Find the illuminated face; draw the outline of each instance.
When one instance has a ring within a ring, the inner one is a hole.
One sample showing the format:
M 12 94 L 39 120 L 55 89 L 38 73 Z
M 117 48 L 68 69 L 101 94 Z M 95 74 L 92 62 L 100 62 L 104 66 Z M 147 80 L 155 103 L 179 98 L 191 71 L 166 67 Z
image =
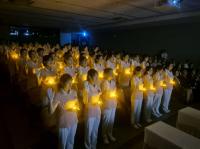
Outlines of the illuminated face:
M 22 59 L 23 58 L 26 58 L 27 54 L 26 50 L 25 52 L 24 50 L 21 54 Z
M 51 59 L 49 59 L 46 64 L 47 66 L 47 67 L 51 68 L 53 64 L 53 60 Z
M 73 65 L 73 61 L 71 57 L 70 58 L 66 60 L 66 62 L 68 66 L 72 66 Z
M 87 61 L 85 60 L 83 60 L 80 65 L 84 67 L 88 66 L 87 65 Z
M 34 52 L 33 51 L 30 55 L 31 60 L 34 60 L 32 61 L 36 60 L 36 53 Z
M 94 82 L 97 82 L 98 80 L 98 74 L 97 74 L 95 75 L 90 79 Z
M 64 89 L 66 91 L 70 90 L 72 86 L 72 80 L 65 82 Z

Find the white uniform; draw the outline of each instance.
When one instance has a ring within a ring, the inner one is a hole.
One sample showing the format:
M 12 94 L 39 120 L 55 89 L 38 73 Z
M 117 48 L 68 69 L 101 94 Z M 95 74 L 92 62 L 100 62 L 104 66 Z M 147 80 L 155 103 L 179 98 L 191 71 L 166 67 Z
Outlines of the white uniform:
M 100 105 L 93 105 L 92 102 L 92 97 L 93 97 L 100 94 L 101 92 L 100 88 L 97 84 L 93 85 L 91 84 L 87 81 L 85 81 L 84 84 L 84 95 L 85 111 L 85 139 L 84 144 L 86 149 L 96 149 L 97 140 L 98 134 L 98 130 L 101 116 L 101 112 Z
M 154 93 L 154 91 L 150 88 L 153 87 L 153 80 L 151 76 L 147 74 L 148 75 L 144 76 L 144 85 L 147 90 L 145 93 L 145 97 L 144 104 L 145 104 L 144 108 L 144 112 L 145 120 L 147 121 L 151 120 L 152 109 L 153 105 Z
M 76 75 L 76 68 L 74 67 L 65 67 L 64 69 L 64 73 L 66 73 L 70 75 L 71 77 L 75 77 Z
M 169 103 L 170 101 L 173 88 L 173 86 L 170 82 L 170 80 L 173 80 L 174 78 L 173 73 L 170 71 L 166 69 L 165 71 L 164 78 L 165 81 L 167 86 L 165 90 L 164 89 L 164 94 L 162 104 L 162 110 L 165 112 L 169 112 Z
M 142 105 L 143 99 L 143 92 L 139 90 L 139 86 L 143 83 L 142 79 L 138 77 L 133 77 L 131 81 L 131 89 L 132 93 L 131 98 L 131 123 L 134 124 L 138 124 L 140 122 L 141 112 Z
M 102 119 L 102 133 L 104 138 L 107 137 L 112 137 L 112 132 L 114 123 L 116 107 L 117 107 L 117 96 L 110 97 L 110 95 L 109 94 L 114 91 L 116 95 L 116 82 L 113 80 L 104 80 L 102 83 L 102 94 L 103 104 Z
M 155 86 L 156 88 L 156 90 L 153 102 L 153 115 L 157 117 L 161 116 L 160 112 L 159 108 L 160 109 L 161 100 L 163 95 L 163 87 L 161 86 L 161 82 L 163 79 L 162 75 L 158 72 L 153 76 Z
M 68 92 L 61 90 L 60 92 L 56 93 L 55 98 L 55 100 L 59 100 L 61 104 L 59 104 L 59 115 L 58 122 L 59 128 L 59 149 L 73 149 L 74 143 L 74 139 L 76 132 L 78 121 L 77 115 L 76 111 L 70 110 L 65 109 L 63 105 L 65 105 L 67 102 L 76 101 L 78 102 L 77 98 L 77 94 L 76 91 L 72 90 L 71 90 Z

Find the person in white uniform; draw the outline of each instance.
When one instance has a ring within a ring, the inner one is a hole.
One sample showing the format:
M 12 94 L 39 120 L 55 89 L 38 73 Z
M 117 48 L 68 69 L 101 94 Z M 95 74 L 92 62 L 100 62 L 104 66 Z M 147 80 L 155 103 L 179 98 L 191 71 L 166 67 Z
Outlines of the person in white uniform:
M 163 83 L 164 85 L 163 79 L 163 75 L 162 77 L 163 71 L 163 67 L 160 65 L 159 64 L 156 68 L 156 72 L 153 76 L 153 78 L 155 86 L 156 89 L 154 98 L 153 103 L 153 114 L 155 117 L 159 117 L 163 115 L 160 113 L 160 109 L 161 101 L 163 94 Z
M 132 79 L 131 80 L 131 123 L 136 129 L 140 127 L 141 127 L 140 121 L 141 115 L 141 111 L 143 99 L 143 83 L 141 71 L 142 70 L 140 66 L 139 66 L 135 68 L 134 75 Z
M 171 96 L 173 88 L 174 80 L 174 76 L 172 71 L 173 67 L 173 64 L 171 63 L 169 63 L 166 68 L 164 74 L 164 80 L 166 83 L 166 88 L 164 90 L 164 94 L 162 104 L 162 108 L 163 112 L 168 113 L 170 112 L 169 108 L 169 104 L 171 99 Z
M 143 76 L 144 83 L 144 87 L 148 90 L 145 92 L 144 101 L 144 113 L 145 121 L 149 123 L 153 120 L 151 119 L 152 109 L 154 96 L 155 86 L 154 88 L 153 80 L 152 76 L 153 70 L 151 67 L 147 66 L 145 70 L 144 77 Z
M 87 77 L 87 81 L 84 82 L 83 99 L 83 101 L 85 105 L 85 139 L 84 144 L 86 149 L 96 149 L 97 139 L 98 135 L 98 131 L 101 115 L 101 109 L 100 107 L 102 103 L 100 98 L 101 92 L 100 86 L 98 84 L 98 73 L 96 70 L 92 69 L 91 68 L 88 72 Z
M 51 113 L 55 112 L 56 108 L 58 108 L 59 112 L 58 120 L 59 132 L 59 136 L 58 134 L 59 140 L 59 149 L 73 149 L 74 144 L 74 140 L 76 132 L 78 122 L 77 113 L 79 109 L 79 103 L 77 98 L 77 94 L 75 90 L 71 89 L 72 85 L 72 78 L 69 74 L 66 74 L 62 75 L 58 84 L 58 88 L 57 92 L 56 92 L 53 100 L 51 100 L 50 105 L 50 109 Z
M 106 68 L 104 71 L 104 79 L 101 85 L 102 91 L 103 108 L 102 113 L 102 131 L 103 139 L 105 144 L 109 144 L 109 140 L 113 142 L 117 141 L 116 140 L 113 136 L 113 127 L 115 118 L 115 114 L 117 105 L 117 93 L 116 82 L 114 79 L 113 73 L 113 69 L 109 68 Z

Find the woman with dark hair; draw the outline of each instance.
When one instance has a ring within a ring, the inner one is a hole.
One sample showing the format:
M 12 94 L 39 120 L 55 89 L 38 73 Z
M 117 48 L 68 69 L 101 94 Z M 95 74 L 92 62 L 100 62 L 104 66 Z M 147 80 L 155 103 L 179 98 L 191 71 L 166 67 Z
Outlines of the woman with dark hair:
M 78 122 L 77 113 L 79 109 L 79 104 L 77 95 L 76 91 L 72 89 L 72 78 L 69 74 L 65 74 L 61 76 L 61 77 L 58 84 L 57 92 L 56 92 L 53 100 L 51 100 L 50 105 L 50 112 L 53 113 L 55 112 L 58 107 L 58 117 L 59 137 L 59 149 L 73 149 L 74 143 L 74 139 L 76 132 Z
M 101 89 L 98 83 L 98 72 L 94 69 L 90 69 L 88 72 L 87 77 L 87 81 L 84 82 L 83 97 L 83 102 L 85 106 L 85 142 L 84 140 L 85 148 L 88 149 L 94 149 L 96 148 L 98 132 L 99 125 L 101 117 L 101 110 L 100 105 L 101 107 L 102 102 L 100 98 L 101 94 Z
M 142 76 L 141 72 L 142 68 L 139 66 L 135 68 L 133 78 L 131 80 L 131 123 L 136 129 L 142 126 L 140 124 L 141 111 L 143 99 L 143 93 L 145 90 L 143 84 Z

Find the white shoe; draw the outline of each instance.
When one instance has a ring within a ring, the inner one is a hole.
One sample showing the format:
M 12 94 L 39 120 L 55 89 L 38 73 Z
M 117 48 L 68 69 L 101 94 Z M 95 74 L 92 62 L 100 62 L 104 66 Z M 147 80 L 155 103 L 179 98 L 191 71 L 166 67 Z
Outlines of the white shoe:
M 142 127 L 142 125 L 138 123 L 137 125 L 138 127 Z
M 109 139 L 113 142 L 117 141 L 116 140 L 116 138 L 111 135 L 109 135 Z
M 171 111 L 167 109 L 168 110 L 162 110 L 166 113 L 169 113 Z
M 135 129 L 139 129 L 138 125 L 135 124 L 134 127 Z
M 159 112 L 156 112 L 156 113 L 159 117 L 163 115 Z
M 156 113 L 153 113 L 153 115 L 157 118 L 158 118 L 160 117 L 161 116 Z

